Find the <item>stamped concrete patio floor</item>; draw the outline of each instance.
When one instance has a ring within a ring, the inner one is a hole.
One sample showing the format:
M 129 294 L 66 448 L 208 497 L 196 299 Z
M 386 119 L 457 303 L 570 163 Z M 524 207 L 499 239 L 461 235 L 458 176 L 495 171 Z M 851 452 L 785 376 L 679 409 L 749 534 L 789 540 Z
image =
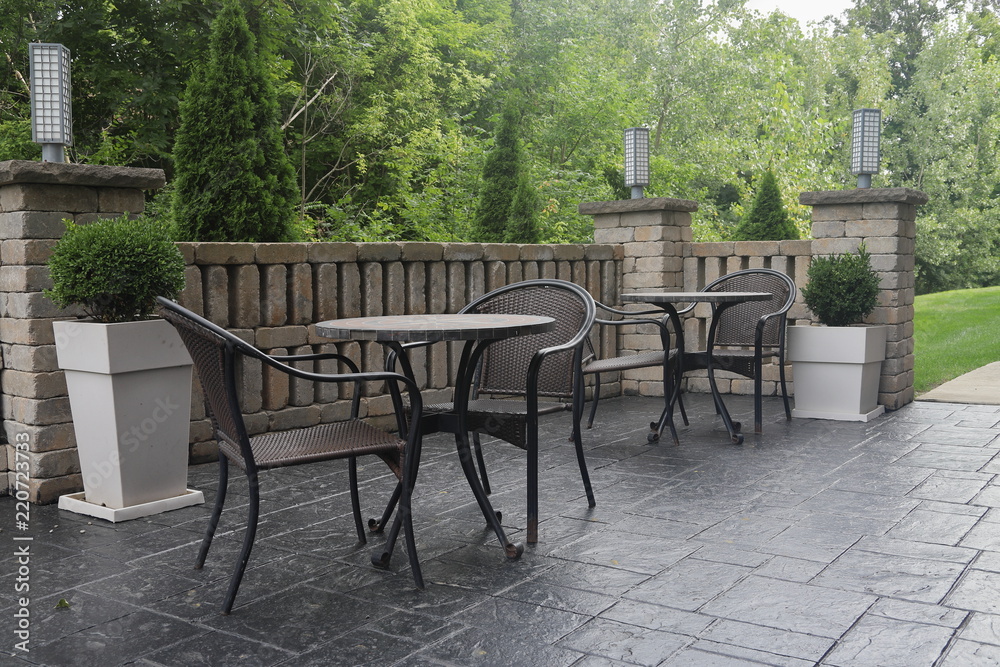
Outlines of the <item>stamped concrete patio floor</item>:
M 13 498 L 0 499 L 7 520 L 1 534 L 5 631 L 0 663 L 7 665 L 480 665 L 524 666 L 709 665 L 967 666 L 1000 664 L 1000 407 L 917 402 L 868 424 L 806 420 L 785 423 L 779 400 L 766 401 L 765 435 L 730 445 L 707 396 L 688 395 L 691 427 L 681 429 L 681 446 L 646 443 L 646 425 L 659 409 L 656 399 L 629 398 L 604 401 L 595 428 L 584 435 L 598 505 L 588 511 L 568 434 L 568 414 L 543 420 L 540 541 L 515 562 L 506 561 L 465 484 L 449 437 L 428 436 L 413 506 L 426 590 L 416 591 L 401 548 L 387 571 L 373 569 L 368 559 L 380 536 L 359 548 L 353 530 L 344 461 L 264 473 L 261 522 L 251 562 L 231 616 L 218 614 L 247 509 L 244 478 L 230 481 L 230 504 L 204 570 L 191 569 L 210 507 L 202 505 L 115 525 L 46 507 L 31 507 L 29 531 L 15 530 Z M 523 453 L 504 443 L 487 443 L 494 502 L 515 540 L 524 536 Z M 30 541 L 30 652 L 14 649 L 18 536 Z M 364 465 L 362 495 L 369 516 L 376 516 L 393 483 L 380 462 Z M 191 468 L 190 484 L 214 500 L 215 464 Z M 752 401 L 736 396 L 727 401 L 736 417 L 751 422 Z

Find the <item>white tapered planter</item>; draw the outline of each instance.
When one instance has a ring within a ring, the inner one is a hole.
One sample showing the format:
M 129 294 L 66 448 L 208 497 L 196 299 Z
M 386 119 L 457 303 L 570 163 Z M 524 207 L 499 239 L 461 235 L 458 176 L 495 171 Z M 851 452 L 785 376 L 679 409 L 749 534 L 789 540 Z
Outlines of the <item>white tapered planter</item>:
M 59 507 L 117 522 L 203 502 L 203 493 L 187 489 L 187 478 L 192 370 L 192 361 L 174 328 L 163 319 L 107 324 L 85 321 L 54 321 L 58 364 L 65 372 L 85 492 L 60 497 Z
M 800 417 L 867 422 L 882 414 L 885 408 L 877 402 L 882 363 L 886 353 L 887 326 L 838 327 L 816 326 L 792 326 L 787 328 L 788 346 L 787 355 L 793 366 L 794 402 L 793 417 Z

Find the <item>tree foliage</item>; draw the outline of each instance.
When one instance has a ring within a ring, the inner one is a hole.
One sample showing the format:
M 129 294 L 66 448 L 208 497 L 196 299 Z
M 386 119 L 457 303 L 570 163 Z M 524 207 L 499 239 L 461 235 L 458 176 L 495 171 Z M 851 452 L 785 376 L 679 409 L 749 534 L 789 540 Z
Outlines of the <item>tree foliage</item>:
M 734 240 L 778 240 L 799 239 L 799 232 L 788 216 L 781 199 L 781 195 L 776 178 L 771 170 L 767 170 L 762 177 L 750 210 L 734 231 Z
M 178 239 L 188 241 L 280 241 L 289 239 L 294 195 L 293 171 L 285 153 L 278 125 L 278 110 L 274 93 L 264 68 L 264 59 L 257 49 L 257 42 L 250 30 L 240 0 L 224 0 L 223 8 L 212 25 L 208 60 L 191 77 L 181 109 L 181 123 L 174 152 L 177 167 L 173 212 Z
M 580 242 L 592 239 L 592 219 L 577 213 L 579 202 L 616 198 L 614 173 L 622 166 L 621 129 L 642 124 L 653 129 L 652 182 L 646 195 L 695 199 L 701 207 L 692 220 L 695 240 L 730 240 L 758 192 L 760 175 L 771 167 L 779 177 L 784 208 L 801 235 L 810 232 L 809 209 L 797 203 L 800 191 L 852 188 L 855 179 L 847 172 L 851 111 L 864 106 L 883 109 L 883 160 L 875 187 L 914 187 L 930 195 L 917 220 L 917 290 L 923 292 L 1000 281 L 988 253 L 997 239 L 1000 129 L 1000 31 L 995 0 L 857 0 L 845 14 L 805 27 L 785 15 L 752 11 L 743 0 L 263 0 L 247 4 L 249 23 L 264 56 L 263 74 L 277 92 L 284 148 L 294 158 L 298 220 L 317 238 L 468 240 L 504 101 L 516 90 L 522 103 L 519 125 L 530 189 L 539 197 L 538 238 L 545 242 Z M 74 0 L 0 0 L 0 157 L 36 157 L 39 149 L 24 140 L 27 120 L 27 41 L 62 41 L 74 54 L 76 141 L 73 160 L 163 167 L 173 180 L 174 143 L 184 85 L 200 58 L 207 28 L 223 7 L 221 0 Z
M 473 223 L 474 240 L 492 243 L 506 242 L 517 243 L 535 243 L 538 237 L 537 220 L 538 196 L 528 180 L 518 125 L 520 117 L 516 103 L 510 101 L 504 107 L 492 151 L 487 155 L 483 170 L 483 183 Z

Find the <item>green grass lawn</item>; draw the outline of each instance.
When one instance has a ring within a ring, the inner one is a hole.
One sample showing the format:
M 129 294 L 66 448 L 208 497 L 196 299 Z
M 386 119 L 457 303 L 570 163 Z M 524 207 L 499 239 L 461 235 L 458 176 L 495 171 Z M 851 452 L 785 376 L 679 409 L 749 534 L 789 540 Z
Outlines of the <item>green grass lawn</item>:
M 994 361 L 1000 361 L 1000 286 L 977 289 L 950 291 L 917 296 L 915 300 L 914 328 L 915 350 L 915 390 L 917 394 L 927 391 L 944 382 Z

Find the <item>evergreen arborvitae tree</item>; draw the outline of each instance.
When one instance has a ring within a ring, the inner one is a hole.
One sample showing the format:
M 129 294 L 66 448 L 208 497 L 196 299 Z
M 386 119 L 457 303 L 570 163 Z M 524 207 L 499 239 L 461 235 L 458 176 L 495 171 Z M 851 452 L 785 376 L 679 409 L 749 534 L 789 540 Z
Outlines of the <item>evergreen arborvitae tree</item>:
M 294 214 L 295 188 L 294 171 L 283 148 L 277 100 L 254 37 L 249 29 L 241 0 L 225 0 L 211 28 L 209 60 L 197 69 L 189 80 L 185 97 L 180 106 L 180 123 L 174 148 L 175 178 L 174 218 L 179 241 L 280 241 L 289 239 Z
M 515 104 L 507 103 L 504 109 L 496 135 L 494 148 L 487 157 L 483 169 L 483 185 L 473 222 L 473 232 L 477 242 L 502 242 L 535 243 L 538 237 L 537 221 L 538 201 L 537 193 L 532 189 L 523 165 L 524 161 L 521 144 L 517 135 L 518 114 Z
M 799 238 L 799 232 L 784 208 L 776 178 L 771 170 L 767 170 L 762 178 L 750 210 L 744 217 L 734 231 L 734 240 L 786 240 Z
M 511 243 L 531 244 L 538 243 L 540 234 L 538 223 L 538 213 L 540 206 L 540 198 L 536 189 L 532 186 L 527 174 L 523 169 L 519 176 L 517 187 L 510 205 L 509 217 L 505 230 L 504 242 Z

